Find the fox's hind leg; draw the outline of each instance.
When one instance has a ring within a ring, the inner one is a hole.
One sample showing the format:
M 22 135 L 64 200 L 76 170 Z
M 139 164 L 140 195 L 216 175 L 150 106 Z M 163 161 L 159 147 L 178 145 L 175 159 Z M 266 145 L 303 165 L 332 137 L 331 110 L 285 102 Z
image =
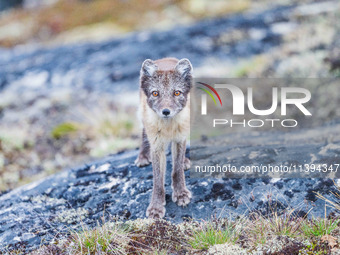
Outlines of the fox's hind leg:
M 137 158 L 135 161 L 135 164 L 139 167 L 141 167 L 149 165 L 151 163 L 150 144 L 144 128 L 143 127 L 142 137 L 142 141 L 138 157 Z

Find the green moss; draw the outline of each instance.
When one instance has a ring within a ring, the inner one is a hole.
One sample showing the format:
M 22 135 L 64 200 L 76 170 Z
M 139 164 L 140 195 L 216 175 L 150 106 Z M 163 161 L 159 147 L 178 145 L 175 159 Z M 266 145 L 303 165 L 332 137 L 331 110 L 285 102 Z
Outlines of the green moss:
M 57 126 L 52 130 L 51 134 L 54 139 L 59 139 L 72 133 L 73 133 L 77 132 L 80 128 L 78 124 L 76 123 L 69 122 L 65 122 L 65 123 L 60 124 Z

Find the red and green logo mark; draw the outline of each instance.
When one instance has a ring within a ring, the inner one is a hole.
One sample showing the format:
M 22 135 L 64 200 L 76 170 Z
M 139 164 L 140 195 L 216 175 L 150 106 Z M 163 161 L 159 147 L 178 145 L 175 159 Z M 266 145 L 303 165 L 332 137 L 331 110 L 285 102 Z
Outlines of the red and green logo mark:
M 222 102 L 220 97 L 216 90 L 210 85 L 202 82 L 196 82 L 203 86 L 207 87 L 208 89 L 202 88 L 200 87 L 197 88 L 200 89 L 207 93 L 213 100 L 215 104 L 216 106 L 217 104 L 217 103 L 212 93 L 208 90 L 209 89 L 213 92 L 217 97 L 222 107 Z

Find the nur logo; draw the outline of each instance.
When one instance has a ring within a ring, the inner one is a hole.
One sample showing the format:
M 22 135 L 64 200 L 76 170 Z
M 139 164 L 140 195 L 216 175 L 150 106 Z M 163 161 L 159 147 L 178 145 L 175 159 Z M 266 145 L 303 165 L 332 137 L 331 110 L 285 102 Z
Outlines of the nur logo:
M 217 97 L 222 107 L 222 101 L 220 96 L 214 88 L 221 89 L 227 89 L 231 92 L 232 96 L 233 108 L 233 115 L 245 115 L 245 105 L 249 106 L 248 107 L 249 111 L 255 115 L 262 116 L 273 114 L 277 109 L 279 103 L 278 96 L 278 90 L 280 89 L 281 103 L 280 107 L 282 116 L 287 115 L 287 105 L 294 105 L 306 116 L 311 116 L 312 114 L 308 111 L 304 105 L 306 103 L 311 99 L 311 95 L 310 91 L 304 88 L 292 87 L 280 87 L 282 88 L 273 87 L 272 90 L 271 107 L 267 109 L 255 109 L 253 101 L 253 88 L 248 86 L 247 91 L 247 95 L 245 96 L 242 90 L 238 87 L 234 85 L 228 84 L 215 84 L 213 87 L 208 84 L 201 82 L 197 82 L 197 83 L 206 87 L 206 88 L 197 87 L 201 90 L 207 93 L 211 97 L 217 107 L 217 103 L 212 93 L 207 89 L 210 89 Z M 207 95 L 202 93 L 201 98 L 201 114 L 206 116 L 207 112 Z M 292 98 L 293 94 L 295 97 L 297 93 L 303 97 L 296 98 Z M 247 99 L 247 104 L 245 102 Z

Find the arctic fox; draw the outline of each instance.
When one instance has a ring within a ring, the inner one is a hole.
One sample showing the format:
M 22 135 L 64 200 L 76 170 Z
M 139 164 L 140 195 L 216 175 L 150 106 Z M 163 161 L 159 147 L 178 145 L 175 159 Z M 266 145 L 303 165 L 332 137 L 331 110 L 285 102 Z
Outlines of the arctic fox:
M 143 125 L 142 140 L 139 155 L 135 162 L 138 167 L 146 166 L 152 162 L 153 174 L 153 188 L 151 200 L 146 213 L 147 217 L 152 218 L 163 218 L 165 214 L 165 192 L 164 183 L 166 167 L 166 150 L 169 144 L 172 143 L 171 149 L 172 151 L 172 200 L 182 207 L 189 203 L 192 196 L 190 191 L 186 188 L 184 170 L 190 168 L 190 163 L 189 159 L 185 157 L 186 145 L 186 140 L 189 132 L 190 120 L 190 90 L 192 86 L 192 65 L 188 59 L 165 58 L 153 61 L 148 59 L 143 62 L 140 74 L 140 111 Z

